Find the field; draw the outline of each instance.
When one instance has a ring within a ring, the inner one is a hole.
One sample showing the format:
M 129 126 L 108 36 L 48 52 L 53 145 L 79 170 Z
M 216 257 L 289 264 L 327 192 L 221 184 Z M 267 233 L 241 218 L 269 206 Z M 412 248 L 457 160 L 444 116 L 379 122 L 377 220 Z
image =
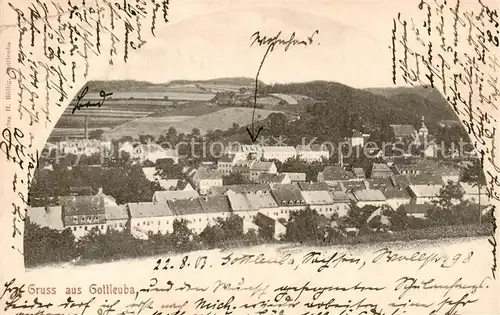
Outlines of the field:
M 119 126 L 105 133 L 111 138 L 119 138 L 123 136 L 128 136 L 137 137 L 142 134 L 147 134 L 157 136 L 162 134 L 171 127 L 174 127 L 178 133 L 191 133 L 193 128 L 198 128 L 202 135 L 208 131 L 217 129 L 224 130 L 230 129 L 234 122 L 240 126 L 245 126 L 251 124 L 253 108 L 228 108 L 189 119 L 185 119 L 181 121 L 173 122 L 166 121 L 164 117 L 147 117 L 134 120 Z M 266 119 L 269 114 L 277 111 L 262 110 L 257 109 L 255 113 L 255 121 Z

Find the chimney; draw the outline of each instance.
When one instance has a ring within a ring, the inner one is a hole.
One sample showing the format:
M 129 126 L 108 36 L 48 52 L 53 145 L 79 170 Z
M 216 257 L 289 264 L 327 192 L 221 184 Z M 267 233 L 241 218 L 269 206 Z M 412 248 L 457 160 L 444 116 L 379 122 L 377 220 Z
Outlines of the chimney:
M 103 194 L 103 189 L 101 186 L 98 190 L 98 194 L 100 195 Z
M 85 130 L 84 134 L 85 140 L 88 140 L 88 115 L 85 115 Z

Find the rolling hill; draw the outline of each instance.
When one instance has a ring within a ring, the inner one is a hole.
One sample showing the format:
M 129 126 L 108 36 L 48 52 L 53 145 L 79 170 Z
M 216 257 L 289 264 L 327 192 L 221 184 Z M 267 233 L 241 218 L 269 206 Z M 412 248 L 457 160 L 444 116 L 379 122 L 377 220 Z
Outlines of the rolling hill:
M 235 123 L 241 126 L 250 125 L 252 120 L 252 108 L 227 108 L 211 113 L 187 119 L 184 117 L 175 122 L 173 117 L 145 117 L 128 122 L 106 132 L 105 135 L 112 139 L 116 139 L 125 136 L 139 137 L 140 134 L 158 136 L 164 134 L 170 127 L 174 127 L 178 133 L 190 133 L 194 128 L 198 128 L 201 134 L 205 134 L 208 130 L 229 130 Z M 257 109 L 255 113 L 255 121 L 263 120 L 275 111 Z

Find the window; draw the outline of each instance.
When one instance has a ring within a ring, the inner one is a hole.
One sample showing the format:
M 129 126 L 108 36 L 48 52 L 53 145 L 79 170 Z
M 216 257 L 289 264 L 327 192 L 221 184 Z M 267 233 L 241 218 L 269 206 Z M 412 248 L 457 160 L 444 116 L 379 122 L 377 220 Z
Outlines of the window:
M 123 227 L 123 223 L 119 223 L 119 226 L 122 227 Z
M 86 227 L 85 225 L 84 230 L 87 231 L 87 226 Z
M 104 230 L 105 228 L 105 226 L 103 225 L 101 225 L 101 229 Z
M 158 225 L 161 225 L 161 220 L 158 220 Z
M 140 226 L 140 222 L 137 222 L 137 226 Z
M 77 229 L 77 227 L 73 227 L 73 230 L 76 231 Z

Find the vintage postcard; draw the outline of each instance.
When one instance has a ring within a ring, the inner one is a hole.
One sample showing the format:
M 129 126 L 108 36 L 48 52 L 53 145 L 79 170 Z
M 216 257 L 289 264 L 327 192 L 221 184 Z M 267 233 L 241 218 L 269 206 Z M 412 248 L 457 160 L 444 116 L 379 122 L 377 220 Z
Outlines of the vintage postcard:
M 301 1 L 141 0 L 0 0 L 0 314 L 12 315 L 416 315 L 500 315 L 498 268 L 498 211 L 500 187 L 499 128 L 500 19 L 498 2 L 482 0 Z

